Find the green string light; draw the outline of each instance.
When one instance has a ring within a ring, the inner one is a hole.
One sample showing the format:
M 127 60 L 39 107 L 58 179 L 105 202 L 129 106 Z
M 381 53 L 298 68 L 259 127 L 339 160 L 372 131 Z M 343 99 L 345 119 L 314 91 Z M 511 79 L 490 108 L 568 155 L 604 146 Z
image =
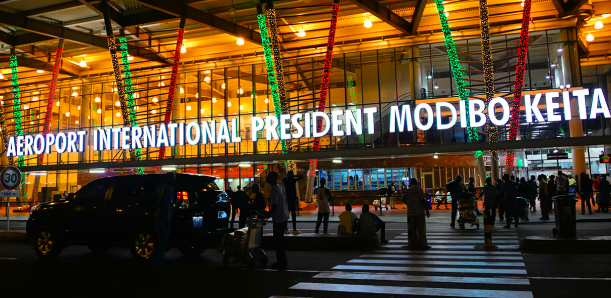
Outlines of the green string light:
M 132 127 L 137 126 L 136 112 L 135 107 L 135 102 L 134 100 L 131 70 L 129 61 L 128 57 L 129 57 L 127 49 L 128 49 L 127 40 L 124 36 L 119 39 L 120 45 L 122 62 L 123 70 L 124 82 L 124 86 L 126 91 L 127 101 L 127 107 L 129 115 L 128 117 L 129 123 Z M 135 150 L 136 160 L 141 161 L 142 160 L 141 153 L 141 149 L 137 148 Z M 144 170 L 142 166 L 136 169 L 136 174 L 144 174 Z
M 10 63 L 11 71 L 13 103 L 14 107 L 14 112 L 15 132 L 16 136 L 22 136 L 23 132 L 21 106 L 19 84 L 18 82 L 17 57 L 15 54 L 10 57 Z M 22 194 L 22 198 L 26 199 L 28 194 L 24 187 L 27 179 L 27 175 L 24 171 L 21 174 L 21 180 L 20 187 L 23 191 Z M 24 167 L 24 156 L 18 156 L 18 167 Z M 13 158 L 10 158 L 8 163 L 13 164 Z
M 348 84 L 351 102 L 353 104 L 352 109 L 352 110 L 355 114 L 357 109 L 358 104 L 357 99 L 355 87 L 356 83 L 355 80 L 354 82 L 351 75 L 349 78 L 348 76 Z M 359 135 L 359 139 L 362 145 L 364 145 L 365 141 L 363 135 Z
M 270 87 L 270 91 L 272 95 L 272 99 L 274 104 L 274 112 L 279 121 L 282 113 L 277 80 L 275 72 L 274 63 L 272 55 L 270 40 L 268 34 L 267 27 L 264 14 L 258 14 L 257 16 L 264 52 L 267 73 Z M 285 153 L 287 152 L 287 147 L 285 142 L 281 141 L 282 148 L 282 152 Z

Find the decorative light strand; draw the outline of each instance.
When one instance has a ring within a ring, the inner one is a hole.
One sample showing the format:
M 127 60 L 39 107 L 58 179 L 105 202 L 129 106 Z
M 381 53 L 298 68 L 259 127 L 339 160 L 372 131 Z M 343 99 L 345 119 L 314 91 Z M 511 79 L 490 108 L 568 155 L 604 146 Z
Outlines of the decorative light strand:
M 276 72 L 276 77 L 278 88 L 279 97 L 281 108 L 282 113 L 288 114 L 289 112 L 288 104 L 285 91 L 284 76 L 283 70 L 282 59 L 280 53 L 278 34 L 278 29 L 276 21 L 276 16 L 275 9 L 271 8 L 272 9 L 267 9 L 267 16 L 269 24 L 269 35 L 271 43 L 271 48 L 273 53 L 274 59 L 274 64 Z M 292 150 L 292 142 L 290 139 L 284 141 L 283 145 L 283 154 Z M 288 170 L 294 170 L 293 168 Z
M 20 93 L 18 80 L 17 59 L 17 55 L 12 55 L 10 58 L 11 75 L 12 83 L 13 107 L 14 111 L 13 113 L 14 117 L 15 129 L 15 135 L 19 136 L 23 135 L 23 131 L 22 127 Z M 18 165 L 19 167 L 23 166 L 24 157 L 19 155 L 18 160 Z M 13 158 L 9 159 L 10 164 L 13 164 Z
M 136 112 L 133 91 L 131 70 L 129 60 L 128 47 L 127 40 L 124 36 L 119 39 L 122 59 L 123 72 L 125 87 L 127 94 L 127 105 L 129 113 L 130 125 L 131 127 L 137 126 Z M 137 148 L 135 151 L 136 160 L 140 161 L 142 160 L 141 153 L 141 149 Z M 141 175 L 144 174 L 144 167 L 139 167 L 135 169 L 135 174 Z
M 355 87 L 356 83 L 357 82 L 353 81 L 352 76 L 348 76 L 348 86 L 351 102 L 353 106 L 352 107 L 353 112 L 356 113 L 357 108 L 358 104 L 357 99 Z M 365 139 L 364 141 L 364 137 L 362 134 L 358 136 L 361 144 L 364 148 Z
M 63 52 L 63 47 L 57 47 L 56 50 L 56 55 L 52 75 L 47 103 L 46 111 L 43 126 L 43 135 L 49 134 L 50 129 L 50 124 L 55 97 L 56 90 L 56 86 L 61 65 Z M 44 158 L 44 153 L 38 156 L 38 164 L 42 165 Z
M 332 10 L 330 22 L 330 26 L 325 59 L 324 62 L 323 74 L 322 78 L 320 95 L 317 110 L 324 113 L 325 109 L 332 62 L 335 36 L 340 5 L 339 1 L 335 0 L 332 6 Z M 310 159 L 309 172 L 309 176 L 314 176 L 316 172 L 317 164 L 318 159 Z M 320 147 L 320 138 L 315 138 L 313 146 L 313 151 L 319 151 Z M 323 124 L 322 118 L 317 119 L 317 130 L 320 131 Z
M 466 107 L 466 113 L 467 129 L 469 137 L 472 141 L 478 141 L 478 136 L 476 130 L 470 126 L 469 108 L 468 99 L 468 94 L 465 88 L 465 83 L 464 83 L 462 70 L 456 50 L 447 18 L 445 14 L 445 8 L 442 0 L 435 0 L 435 2 L 443 33 L 444 33 L 444 39 L 452 70 L 452 73 L 454 77 L 460 100 L 465 101 Z
M 274 105 L 274 111 L 277 118 L 280 119 L 280 115 L 282 114 L 276 75 L 275 72 L 273 59 L 271 49 L 269 35 L 268 37 L 267 25 L 265 21 L 265 14 L 258 14 L 257 16 L 263 48 L 269 85 L 272 98 Z M 286 152 L 286 144 L 284 140 L 281 140 L 282 150 L 283 153 Z
M 183 43 L 184 37 L 184 28 L 179 28 L 176 46 L 174 56 L 171 76 L 168 97 L 164 118 L 164 124 L 169 124 L 173 107 L 178 71 L 180 63 L 181 53 L 181 48 Z M 165 159 L 165 150 L 166 152 L 165 144 L 161 145 L 159 155 L 159 159 Z
M 484 85 L 486 109 L 490 108 L 488 104 L 494 97 L 494 72 L 492 55 L 491 50 L 491 41 L 489 29 L 489 17 L 487 0 L 479 0 L 480 8 L 479 6 L 482 50 L 482 55 L 484 75 Z M 492 125 L 488 117 L 486 123 L 488 134 L 488 139 L 489 143 L 497 143 L 497 129 L 496 125 Z M 493 160 L 492 163 L 496 165 L 497 159 L 497 151 L 493 149 L 489 151 L 490 155 Z M 492 170 L 495 171 L 496 167 L 493 167 Z M 494 177 L 496 178 L 496 173 L 494 173 Z M 482 156 L 478 156 L 479 159 Z
M 119 97 L 124 126 L 130 126 L 130 116 L 128 112 L 127 105 L 125 98 L 125 90 L 122 81 L 121 71 L 120 70 L 118 60 L 117 62 L 116 46 L 112 30 L 107 30 L 108 39 L 107 37 L 108 47 L 110 51 L 112 64 L 115 77 L 116 87 Z M 135 149 L 129 149 L 130 155 L 132 160 L 138 160 Z
M 510 125 L 508 140 L 511 141 L 515 141 L 519 127 L 520 110 L 522 98 L 523 84 L 526 66 L 526 62 L 528 47 L 529 30 L 531 6 L 531 0 L 525 0 L 524 2 L 519 43 L 518 46 L 518 55 L 516 67 L 514 90 L 513 100 L 511 112 Z M 515 154 L 513 150 L 507 149 L 505 168 L 513 168 Z

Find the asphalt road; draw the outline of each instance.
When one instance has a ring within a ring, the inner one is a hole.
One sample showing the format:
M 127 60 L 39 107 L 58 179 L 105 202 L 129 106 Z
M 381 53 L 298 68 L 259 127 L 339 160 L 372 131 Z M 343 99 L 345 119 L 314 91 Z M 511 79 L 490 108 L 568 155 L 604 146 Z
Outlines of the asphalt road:
M 392 223 L 387 226 L 387 238 L 392 240 L 388 248 L 372 252 L 343 251 L 331 252 L 288 252 L 289 271 L 275 271 L 261 267 L 249 269 L 243 264 L 222 265 L 220 253 L 210 249 L 196 259 L 185 258 L 175 249 L 167 254 L 168 268 L 154 270 L 147 264 L 133 261 L 127 248 L 113 248 L 103 255 L 94 255 L 84 246 L 68 247 L 55 261 L 45 262 L 38 259 L 29 245 L 14 243 L 0 243 L 0 292 L 3 297 L 12 297 L 6 294 L 24 296 L 59 294 L 63 297 L 99 297 L 137 295 L 174 296 L 192 295 L 212 297 L 383 297 L 526 297 L 589 297 L 609 297 L 609 286 L 611 282 L 611 254 L 595 255 L 522 254 L 511 248 L 518 236 L 550 234 L 552 224 L 522 225 L 517 231 L 495 228 L 494 235 L 496 243 L 506 248 L 492 254 L 472 250 L 472 245 L 484 237 L 482 231 L 455 231 L 440 225 L 430 226 L 428 234 L 433 249 L 424 254 L 403 250 L 405 223 Z M 611 223 L 580 223 L 580 233 L 610 234 Z M 303 232 L 311 232 L 315 225 L 311 223 L 299 223 Z M 268 251 L 272 263 L 275 259 L 274 251 Z M 333 232 L 337 228 L 333 224 L 330 228 Z

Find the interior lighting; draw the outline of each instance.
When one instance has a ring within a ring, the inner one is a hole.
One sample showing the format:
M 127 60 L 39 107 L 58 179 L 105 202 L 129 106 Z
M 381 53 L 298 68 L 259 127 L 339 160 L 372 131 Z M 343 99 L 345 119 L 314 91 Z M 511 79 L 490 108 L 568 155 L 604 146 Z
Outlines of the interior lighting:
M 24 105 L 24 108 L 22 109 L 26 110 L 30 108 L 29 107 L 28 105 Z
M 371 20 L 367 19 L 366 19 L 364 23 L 364 27 L 367 28 L 371 28 L 372 26 L 372 24 Z
M 84 58 L 80 61 L 79 66 L 83 68 L 87 67 L 87 63 L 84 59 Z
M 296 34 L 299 37 L 304 37 L 306 36 L 306 32 L 305 32 L 302 27 Z
M 210 83 L 210 77 L 206 76 L 204 79 L 205 84 L 206 83 Z
M 119 101 L 116 101 L 115 104 L 115 106 L 120 107 L 120 105 L 121 105 Z
M 241 104 L 239 107 L 240 110 L 243 110 L 243 106 Z
M 44 73 L 44 70 L 40 69 L 36 70 L 36 72 L 40 74 Z
M 236 42 L 236 44 L 240 46 L 244 45 L 244 39 L 242 38 L 238 38 Z
M 81 110 L 81 106 L 80 105 L 76 108 L 79 110 Z
M 1 72 L 0 75 L 0 79 L 4 79 L 4 76 Z
M 156 114 L 157 112 L 158 111 L 154 109 L 150 112 L 153 114 Z
M 599 20 L 599 21 L 596 22 L 594 26 L 595 29 L 602 29 L 604 26 L 603 22 Z
M 101 102 L 101 101 L 100 97 L 97 97 L 97 95 L 94 101 L 97 102 Z
M 434 87 L 434 89 L 439 89 L 437 82 Z
M 75 124 L 77 124 L 78 126 L 79 122 L 78 120 L 77 120 L 75 120 Z
M 100 107 L 97 111 L 98 114 L 101 114 L 102 112 L 101 108 Z
M 158 98 L 157 97 L 153 97 L 152 101 L 153 103 L 157 103 L 158 102 Z
M 78 97 L 78 92 L 74 91 L 72 94 L 73 97 Z
M 70 112 L 66 112 L 65 115 L 66 117 L 70 117 Z
M 333 159 L 332 162 L 335 163 L 342 163 L 342 160 L 340 159 Z
M 224 89 L 225 89 L 226 85 L 225 87 L 225 83 L 222 83 L 221 88 Z
M 244 92 L 242 88 L 239 88 L 238 90 L 238 94 L 242 95 Z
M 227 106 L 230 107 L 232 106 L 231 102 L 227 102 Z
M 199 94 L 197 92 L 195 95 L 195 98 L 198 98 L 199 96 Z
M 253 166 L 249 163 L 241 163 L 240 162 L 239 167 L 245 167 L 247 168 Z
M 56 106 L 60 107 L 58 106 L 60 106 L 60 102 L 58 100 L 56 103 Z
M 264 100 L 264 104 L 265 102 L 266 104 L 270 102 L 269 101 L 268 98 L 265 98 Z
M 91 169 L 90 168 L 89 173 L 105 173 L 105 169 Z
M 586 41 L 589 42 L 590 42 L 594 41 L 594 36 L 590 33 L 589 33 L 586 38 Z
M 134 56 L 128 55 L 128 60 L 130 61 L 134 60 Z
M 551 79 L 551 76 L 547 75 L 549 76 L 544 77 L 547 79 Z
M 202 108 L 200 111 L 201 114 L 204 114 L 205 112 L 204 108 L 203 110 Z
M 181 87 L 180 89 L 180 93 L 183 94 L 184 94 L 184 88 Z
M 134 93 L 134 98 L 139 98 L 139 96 L 140 98 L 139 93 Z
M 161 169 L 165 171 L 174 171 L 178 168 L 176 166 L 172 166 L 171 165 L 167 166 L 162 166 Z
M 48 174 L 45 172 L 31 172 L 30 175 L 35 176 L 45 176 Z
M 569 85 L 568 83 L 565 87 L 568 89 L 572 88 L 571 87 L 570 83 Z
M 444 10 L 444 14 L 446 18 L 449 17 L 449 12 L 446 10 Z
M 553 68 L 557 66 L 556 64 L 551 64 L 550 66 Z
M 217 101 L 217 99 L 213 97 L 211 101 L 213 102 L 211 103 L 216 103 Z
M 31 99 L 34 101 L 38 101 L 39 99 L 39 98 L 35 96 Z
M 564 89 L 564 85 L 560 85 L 559 87 L 560 89 Z
M 187 105 L 186 108 L 187 111 L 190 111 L 191 110 L 191 106 L 189 105 Z
M 607 18 L 611 16 L 611 14 L 602 14 L 603 19 L 604 18 Z
M 180 53 L 181 52 L 182 53 L 186 53 L 187 49 L 186 51 L 186 46 L 183 44 L 181 47 Z
M 122 116 L 121 115 L 121 113 L 120 112 L 116 112 L 115 116 L 118 117 Z
M 438 159 L 439 157 L 439 155 L 438 154 L 434 154 L 433 157 L 434 159 Z
M 557 50 L 557 52 L 563 52 L 563 50 L 560 46 Z
M 431 74 L 428 74 L 427 77 L 427 79 L 432 79 L 433 78 Z

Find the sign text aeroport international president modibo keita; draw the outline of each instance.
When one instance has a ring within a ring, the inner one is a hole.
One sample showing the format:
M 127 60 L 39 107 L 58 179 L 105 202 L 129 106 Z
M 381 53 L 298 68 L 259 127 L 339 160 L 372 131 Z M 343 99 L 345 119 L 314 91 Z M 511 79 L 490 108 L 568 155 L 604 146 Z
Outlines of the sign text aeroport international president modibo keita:
M 237 143 L 242 141 L 239 131 L 237 118 L 197 122 L 196 121 L 155 125 L 94 129 L 91 142 L 87 141 L 87 130 L 68 132 L 15 136 L 10 137 L 6 156 L 19 156 L 51 153 L 53 148 L 57 153 L 72 152 L 84 152 L 85 146 L 92 145 L 94 151 L 146 148 L 204 144 Z M 375 134 L 375 118 L 378 111 L 377 107 L 368 107 L 361 109 L 333 109 L 330 114 L 319 112 L 286 114 L 262 117 L 252 115 L 251 124 L 251 141 L 257 141 L 259 132 L 264 133 L 266 140 L 283 140 L 324 136 L 330 133 L 335 137 L 368 134 Z M 390 107 L 389 132 L 413 131 L 414 128 L 425 131 L 431 129 L 435 123 L 438 130 L 450 129 L 459 122 L 462 127 L 482 127 L 488 120 L 495 125 L 505 125 L 510 119 L 510 105 L 504 98 L 496 97 L 488 103 L 489 108 L 486 115 L 486 104 L 483 100 L 472 99 L 468 101 L 469 120 L 466 113 L 467 105 L 465 101 L 459 101 L 458 110 L 451 102 L 420 103 L 414 106 L 407 104 Z M 569 120 L 573 117 L 571 107 L 571 96 L 577 99 L 578 117 L 583 120 L 596 118 L 600 113 L 606 118 L 611 118 L 609 108 L 601 88 L 596 88 L 591 95 L 589 89 L 578 89 L 570 91 L 550 91 L 543 93 L 525 94 L 523 104 L 526 113 L 525 122 L 551 122 Z M 542 116 L 541 109 L 546 111 L 547 119 Z M 317 122 L 322 118 L 322 125 L 318 127 Z M 586 100 L 591 101 L 589 110 Z

